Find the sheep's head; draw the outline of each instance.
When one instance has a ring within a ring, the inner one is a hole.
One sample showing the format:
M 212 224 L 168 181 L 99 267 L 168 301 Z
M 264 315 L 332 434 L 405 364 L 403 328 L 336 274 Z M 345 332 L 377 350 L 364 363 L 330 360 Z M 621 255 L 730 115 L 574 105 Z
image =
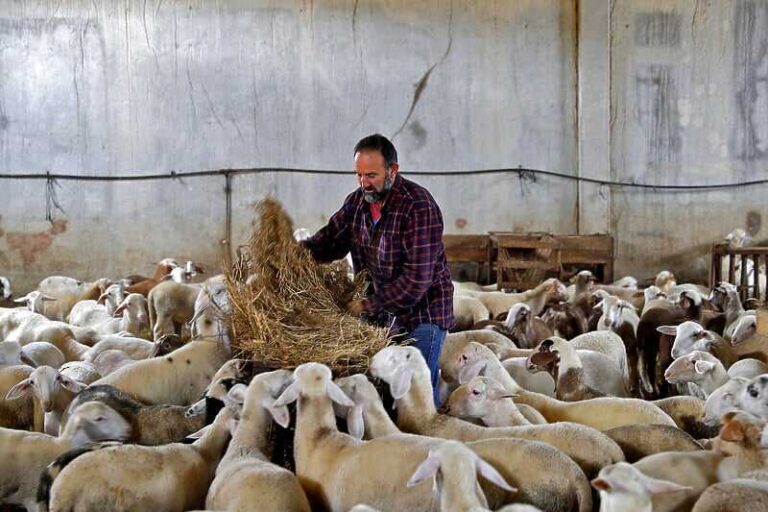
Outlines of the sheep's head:
M 588 270 L 582 270 L 570 278 L 570 283 L 574 284 L 577 288 L 582 287 L 586 287 L 587 290 L 591 290 L 593 286 L 596 281 L 596 278 L 592 272 Z
M 125 286 L 122 280 L 117 283 L 111 285 L 98 297 L 97 302 L 99 304 L 105 305 L 108 313 L 112 315 L 125 298 Z
M 477 376 L 455 390 L 451 395 L 445 408 L 445 412 L 451 415 L 463 418 L 482 418 L 488 415 L 492 410 L 496 401 L 517 396 L 516 394 L 507 392 L 500 383 L 493 379 L 482 376 Z
M 498 359 L 491 349 L 482 344 L 475 342 L 470 342 L 458 353 L 455 368 L 456 376 L 452 375 L 460 384 L 464 384 L 473 378 L 481 374 L 485 371 L 488 361 Z
M 57 394 L 63 388 L 68 390 L 74 393 L 78 393 L 84 389 L 86 385 L 68 377 L 52 367 L 46 366 L 40 366 L 33 371 L 28 378 L 21 381 L 11 388 L 6 396 L 6 400 L 13 400 L 21 398 L 32 393 L 39 401 L 44 412 L 52 412 Z
M 543 371 L 556 374 L 560 359 L 560 355 L 561 351 L 567 351 L 571 348 L 567 341 L 557 337 L 552 337 L 542 341 L 536 349 L 534 353 L 529 356 L 526 362 L 526 367 L 530 373 L 535 373 Z
M 567 300 L 566 288 L 565 285 L 555 278 L 550 278 L 543 282 L 545 286 L 544 291 L 545 296 L 549 299 L 554 298 L 558 298 L 562 300 Z
M 731 411 L 722 416 L 722 426 L 718 438 L 717 448 L 728 455 L 738 455 L 738 449 L 734 450 L 735 447 L 741 447 L 754 450 L 762 448 L 763 442 L 763 432 L 766 426 L 766 421 L 747 412 L 739 411 Z
M 755 377 L 749 381 L 745 388 L 741 398 L 741 404 L 744 411 L 751 413 L 764 420 L 768 419 L 768 374 L 764 374 Z
M 261 373 L 253 378 L 247 388 L 242 384 L 237 384 L 229 391 L 228 396 L 230 400 L 241 401 L 246 409 L 254 409 L 263 408 L 271 415 L 275 422 L 287 429 L 290 419 L 290 415 L 286 405 L 276 405 L 275 401 L 282 393 L 293 377 L 293 372 L 282 369 Z
M 350 435 L 357 439 L 362 439 L 365 430 L 363 414 L 365 407 L 372 403 L 381 402 L 381 399 L 376 389 L 364 374 L 356 374 L 344 378 L 340 378 L 335 381 L 339 387 L 354 403 L 354 407 L 345 407 L 334 403 L 334 409 L 337 416 L 346 418 L 347 428 Z
M 74 447 L 80 446 L 89 442 L 105 440 L 127 440 L 131 434 L 131 427 L 127 420 L 112 408 L 99 401 L 90 401 L 78 406 L 72 413 L 68 420 L 62 435 L 68 434 L 72 435 L 72 443 Z
M 327 366 L 315 362 L 302 364 L 293 371 L 293 380 L 271 406 L 276 407 L 282 407 L 296 401 L 301 397 L 314 398 L 326 397 L 340 405 L 353 408 L 354 404 L 333 381 L 331 371 Z
M 131 293 L 120 303 L 113 313 L 113 317 L 121 317 L 127 310 L 130 315 L 135 317 L 142 316 L 146 316 L 147 299 L 143 295 L 136 293 Z
M 705 415 L 703 420 L 705 424 L 712 426 L 719 425 L 722 417 L 727 412 L 741 408 L 742 397 L 748 384 L 750 383 L 749 379 L 741 377 L 734 377 L 711 393 L 707 398 L 705 405 Z
M 757 320 L 756 316 L 747 314 L 740 317 L 737 323 L 730 340 L 731 345 L 735 345 L 746 340 L 755 334 L 757 329 Z
M 744 229 L 740 228 L 736 228 L 731 232 L 724 237 L 724 241 L 729 244 L 730 248 L 740 248 L 750 244 L 752 241 L 752 239 Z
M 667 291 L 673 287 L 677 284 L 675 275 L 671 271 L 663 270 L 657 274 L 655 280 L 654 284 L 662 290 Z
M 667 294 L 658 287 L 653 285 L 644 290 L 643 295 L 644 293 L 644 299 L 646 303 L 656 299 L 663 298 L 667 298 Z
M 44 302 L 58 300 L 55 298 L 47 295 L 35 290 L 20 298 L 14 299 L 14 303 L 25 304 L 30 311 L 41 314 L 44 314 Z
M 652 496 L 656 495 L 683 492 L 692 490 L 692 487 L 684 487 L 672 482 L 651 478 L 629 463 L 619 462 L 602 468 L 597 477 L 591 481 L 592 486 L 600 492 L 601 502 L 619 505 L 616 511 L 626 507 L 632 502 L 638 508 L 632 507 L 633 510 L 650 509 Z
M 403 398 L 411 388 L 411 380 L 414 374 L 420 371 L 428 371 L 425 361 L 420 351 L 412 346 L 390 346 L 379 351 L 373 358 L 369 368 L 373 376 L 382 380 L 389 385 L 391 394 L 395 400 Z
M 697 307 L 701 305 L 702 301 L 701 294 L 697 291 L 693 289 L 686 289 L 680 292 L 677 302 L 684 309 L 688 310 L 695 306 Z
M 679 357 L 672 362 L 665 372 L 664 376 L 667 382 L 671 384 L 676 384 L 688 382 L 697 382 L 701 380 L 717 366 L 716 358 L 708 353 L 700 351 L 694 351 L 686 355 Z
M 675 359 L 689 353 L 694 350 L 700 350 L 707 351 L 711 343 L 716 341 L 715 335 L 711 332 L 706 330 L 699 324 L 693 321 L 687 321 L 677 326 L 661 326 L 657 327 L 657 331 L 662 334 L 670 336 L 674 336 L 674 340 L 671 352 L 672 357 Z
M 506 328 L 510 330 L 520 323 L 530 318 L 531 308 L 525 303 L 517 303 L 510 308 L 505 323 Z

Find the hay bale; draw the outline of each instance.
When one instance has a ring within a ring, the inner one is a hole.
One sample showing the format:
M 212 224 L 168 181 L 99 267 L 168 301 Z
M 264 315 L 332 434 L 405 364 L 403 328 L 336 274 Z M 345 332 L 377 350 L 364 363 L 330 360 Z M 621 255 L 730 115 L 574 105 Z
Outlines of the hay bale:
M 365 371 L 372 356 L 390 343 L 387 329 L 367 324 L 346 313 L 346 303 L 364 295 L 365 281 L 359 274 L 353 283 L 348 280 L 344 264 L 318 265 L 307 250 L 293 239 L 293 223 L 277 200 L 267 198 L 254 205 L 258 216 L 246 251 L 242 252 L 227 273 L 227 282 L 231 299 L 233 348 L 238 356 L 257 360 L 277 367 L 290 368 L 309 361 L 327 364 L 338 376 Z

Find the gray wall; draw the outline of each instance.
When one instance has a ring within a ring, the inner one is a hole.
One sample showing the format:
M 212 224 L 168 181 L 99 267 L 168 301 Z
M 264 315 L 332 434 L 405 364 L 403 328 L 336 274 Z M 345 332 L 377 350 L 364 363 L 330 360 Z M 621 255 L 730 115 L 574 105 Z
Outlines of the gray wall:
M 376 130 L 395 138 L 404 170 L 453 170 L 524 166 L 598 178 L 675 184 L 761 179 L 768 148 L 768 93 L 764 45 L 768 44 L 768 13 L 764 2 L 628 1 L 586 0 L 572 1 L 522 0 L 461 2 L 457 0 L 177 1 L 0 0 L 0 173 L 66 172 L 81 175 L 125 174 L 251 167 L 352 169 L 351 147 L 358 138 Z M 218 265 L 224 256 L 226 231 L 224 179 L 213 177 L 170 181 L 102 183 L 59 181 L 55 228 L 46 221 L 45 182 L 0 180 L 0 270 L 25 290 L 50 273 L 90 278 L 150 270 L 152 262 L 168 255 Z M 764 188 L 697 194 L 641 193 L 542 177 L 531 183 L 512 175 L 455 178 L 418 176 L 442 205 L 448 233 L 476 233 L 491 230 L 538 230 L 565 233 L 611 232 L 618 239 L 617 271 L 646 277 L 663 265 L 692 276 L 705 274 L 707 245 L 744 222 L 749 211 L 762 212 L 758 199 Z M 245 242 L 250 228 L 252 201 L 271 193 L 284 202 L 298 225 L 318 229 L 356 184 L 350 177 L 268 173 L 233 178 L 233 245 Z

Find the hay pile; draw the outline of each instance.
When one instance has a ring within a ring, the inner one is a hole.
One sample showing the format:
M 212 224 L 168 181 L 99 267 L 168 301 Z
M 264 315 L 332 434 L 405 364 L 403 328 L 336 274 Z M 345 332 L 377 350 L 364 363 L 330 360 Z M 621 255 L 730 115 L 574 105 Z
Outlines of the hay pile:
M 334 372 L 342 375 L 365 371 L 371 356 L 390 343 L 386 329 L 369 325 L 345 313 L 345 306 L 349 301 L 361 296 L 364 290 L 364 281 L 359 275 L 353 284 L 347 277 L 344 262 L 318 266 L 307 251 L 294 240 L 292 222 L 277 200 L 268 198 L 256 204 L 257 219 L 246 251 L 242 252 L 227 274 L 232 310 L 233 349 L 239 357 L 251 358 L 276 367 L 288 368 L 312 361 L 328 365 Z

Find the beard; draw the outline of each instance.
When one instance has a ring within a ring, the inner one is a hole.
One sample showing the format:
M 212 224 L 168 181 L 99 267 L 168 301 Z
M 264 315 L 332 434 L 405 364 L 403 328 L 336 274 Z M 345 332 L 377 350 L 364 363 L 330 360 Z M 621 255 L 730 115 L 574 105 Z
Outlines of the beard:
M 384 200 L 388 194 L 392 187 L 393 181 L 392 177 L 390 172 L 388 172 L 385 178 L 384 184 L 381 191 L 377 191 L 372 187 L 367 189 L 363 189 L 364 199 L 366 202 L 371 203 L 379 202 Z

